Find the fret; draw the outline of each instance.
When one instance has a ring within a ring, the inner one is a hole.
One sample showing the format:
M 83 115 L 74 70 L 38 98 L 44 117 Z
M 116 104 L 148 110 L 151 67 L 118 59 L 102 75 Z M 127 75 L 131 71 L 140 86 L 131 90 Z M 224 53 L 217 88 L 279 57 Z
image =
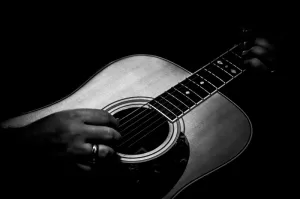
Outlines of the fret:
M 233 78 L 234 76 L 229 72 L 225 70 L 221 67 L 214 63 L 212 64 L 217 67 L 223 71 L 231 77 Z
M 202 88 L 206 91 L 210 93 L 210 94 L 214 92 L 216 89 L 216 87 L 215 87 L 210 83 L 201 77 L 196 74 L 195 74 L 190 77 L 188 79 L 196 84 Z
M 221 58 L 222 59 L 219 59 L 213 62 L 213 64 L 217 65 L 219 67 L 228 73 L 232 76 L 234 77 L 241 73 L 241 70 L 237 68 L 237 67 L 232 64 Z
M 179 91 L 183 94 L 187 96 L 189 98 L 194 102 L 197 103 L 201 101 L 202 100 L 201 96 L 198 95 L 197 92 L 196 92 L 192 89 L 184 85 L 183 86 L 180 82 L 180 84 L 176 85 L 174 88 Z
M 159 96 L 156 98 L 154 99 L 161 104 L 177 116 L 180 116 L 183 112 L 174 105 L 162 97 L 160 96 Z
M 221 83 L 225 84 L 225 82 L 213 73 L 205 68 L 204 69 L 205 71 L 209 73 L 217 79 L 221 81 L 219 82 L 223 82 Z
M 210 93 L 206 91 L 202 88 L 200 87 L 196 84 L 192 82 L 188 79 L 187 79 L 183 81 L 182 84 L 189 88 L 193 91 L 199 96 L 203 99 L 204 99 L 209 96 Z
M 210 73 L 205 70 L 201 69 L 203 70 L 198 71 L 196 74 L 203 78 L 207 81 L 211 83 L 213 85 L 218 88 L 222 86 L 223 85 L 225 84 L 219 79 Z
M 155 101 L 156 100 L 153 100 L 148 103 L 159 112 L 166 116 L 167 117 L 171 120 L 172 120 L 176 119 L 176 115 L 161 104 L 160 103 Z
M 195 105 L 196 103 L 194 102 L 189 98 L 185 95 L 178 91 L 173 88 L 172 88 L 167 92 L 172 95 L 186 105 L 190 108 L 191 107 Z
M 138 111 L 136 113 L 139 117 L 139 123 L 146 123 L 156 122 L 158 118 L 158 112 L 172 122 L 176 121 L 180 117 L 190 110 L 195 106 L 207 98 L 228 82 L 230 81 L 243 72 L 245 69 L 242 56 L 242 50 L 239 45 L 232 48 L 196 72 L 186 79 L 149 102 L 150 112 L 140 116 Z M 143 125 L 131 125 L 125 128 L 130 131 L 138 131 L 145 126 Z
M 222 58 L 229 62 L 238 68 L 243 71 L 244 69 L 245 71 L 245 67 L 243 63 L 243 59 L 234 54 L 230 52 L 226 53 L 226 54 L 222 56 Z
M 239 45 L 230 51 L 233 53 L 241 58 L 242 58 L 243 54 L 242 56 L 244 50 L 244 46 L 245 45 L 241 44 Z
M 172 95 L 167 92 L 166 92 L 161 95 L 160 96 L 165 99 L 171 103 L 183 112 L 187 111 L 190 108 L 178 99 L 176 98 Z
M 225 72 L 217 66 L 213 64 L 211 64 L 207 66 L 206 69 L 211 72 L 223 81 L 223 82 L 227 82 L 232 79 L 232 75 L 231 77 L 229 74 Z

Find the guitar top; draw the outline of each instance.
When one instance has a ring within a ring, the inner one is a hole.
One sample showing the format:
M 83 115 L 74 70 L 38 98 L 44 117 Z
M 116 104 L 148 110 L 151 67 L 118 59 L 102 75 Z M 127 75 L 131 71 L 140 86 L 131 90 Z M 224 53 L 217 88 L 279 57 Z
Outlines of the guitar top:
M 187 187 L 191 184 L 232 161 L 243 152 L 251 140 L 252 130 L 250 120 L 242 110 L 218 90 L 233 80 L 245 71 L 240 54 L 240 46 L 236 45 L 215 59 L 192 74 L 174 63 L 159 57 L 148 55 L 140 55 L 128 56 L 111 63 L 102 69 L 73 93 L 57 102 L 42 108 L 8 120 L 2 123 L 3 127 L 17 128 L 25 126 L 50 114 L 67 109 L 88 108 L 103 109 L 109 112 L 120 120 L 122 144 L 116 148 L 127 171 L 132 177 L 133 190 L 140 190 L 140 194 L 147 192 L 150 198 L 174 198 Z M 136 194 L 142 199 L 146 196 Z M 149 191 L 149 186 L 155 191 Z

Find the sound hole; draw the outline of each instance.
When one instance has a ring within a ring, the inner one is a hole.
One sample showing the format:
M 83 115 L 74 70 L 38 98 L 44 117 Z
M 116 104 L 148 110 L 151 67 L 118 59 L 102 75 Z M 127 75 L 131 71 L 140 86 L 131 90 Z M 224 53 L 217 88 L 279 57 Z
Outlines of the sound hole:
M 120 153 L 131 155 L 138 154 L 142 154 L 153 150 L 163 143 L 167 137 L 169 132 L 169 127 L 167 119 L 153 109 L 145 108 L 129 108 L 113 114 L 114 117 L 119 119 L 119 131 L 122 136 L 119 144 L 116 150 Z

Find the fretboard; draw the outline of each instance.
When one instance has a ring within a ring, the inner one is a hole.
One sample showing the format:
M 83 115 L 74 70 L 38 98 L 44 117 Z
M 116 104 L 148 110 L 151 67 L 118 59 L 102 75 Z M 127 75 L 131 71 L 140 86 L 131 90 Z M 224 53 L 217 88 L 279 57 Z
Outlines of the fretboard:
M 176 121 L 178 119 L 207 99 L 211 96 L 221 88 L 230 82 L 245 71 L 242 56 L 241 57 L 242 51 L 242 44 L 236 45 L 212 61 L 205 65 L 187 78 L 154 99 L 147 103 L 153 108 L 160 112 L 172 122 Z

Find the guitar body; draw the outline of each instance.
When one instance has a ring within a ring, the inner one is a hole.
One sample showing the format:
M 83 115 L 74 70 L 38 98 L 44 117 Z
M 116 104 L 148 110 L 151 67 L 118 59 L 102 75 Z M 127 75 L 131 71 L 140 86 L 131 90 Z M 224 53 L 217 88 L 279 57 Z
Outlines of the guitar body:
M 178 127 L 188 143 L 188 156 L 184 159 L 186 163 L 183 170 L 171 188 L 165 192 L 163 199 L 176 198 L 176 195 L 193 182 L 223 166 L 237 157 L 247 147 L 252 135 L 252 129 L 250 121 L 243 111 L 227 98 L 220 93 L 216 92 L 206 100 L 190 111 L 180 119 L 180 127 Z M 138 55 L 123 58 L 108 65 L 102 69 L 94 76 L 73 93 L 65 98 L 51 105 L 18 117 L 10 119 L 2 124 L 5 127 L 11 127 L 16 128 L 24 126 L 31 123 L 52 113 L 67 109 L 86 108 L 106 109 L 111 104 L 115 102 L 134 97 L 146 97 L 154 98 L 170 88 L 190 75 L 190 73 L 182 68 L 171 62 L 154 56 Z M 163 157 L 162 153 L 150 153 L 151 158 L 137 158 L 136 164 L 153 160 L 157 157 Z M 130 157 L 123 156 L 124 162 L 132 164 L 135 161 L 130 161 Z M 175 144 L 176 140 L 172 143 L 164 151 L 170 150 Z M 176 139 L 181 135 L 176 135 Z

